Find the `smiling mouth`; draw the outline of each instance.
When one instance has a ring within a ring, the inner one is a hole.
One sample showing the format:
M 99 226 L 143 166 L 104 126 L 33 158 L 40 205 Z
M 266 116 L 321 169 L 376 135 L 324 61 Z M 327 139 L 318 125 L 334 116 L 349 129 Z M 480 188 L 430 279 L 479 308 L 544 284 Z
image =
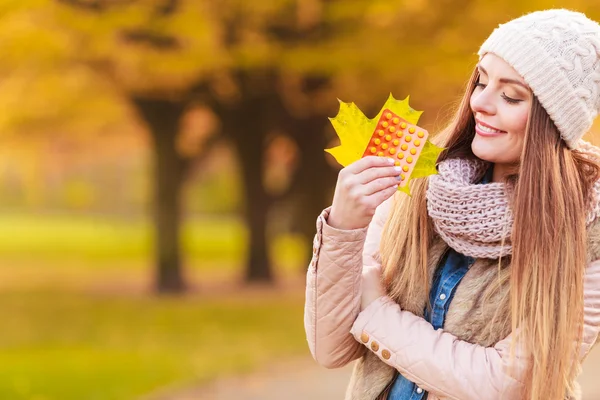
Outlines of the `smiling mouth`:
M 479 134 L 486 135 L 496 135 L 505 133 L 507 132 L 503 131 L 485 125 L 479 121 L 476 121 L 476 130 Z

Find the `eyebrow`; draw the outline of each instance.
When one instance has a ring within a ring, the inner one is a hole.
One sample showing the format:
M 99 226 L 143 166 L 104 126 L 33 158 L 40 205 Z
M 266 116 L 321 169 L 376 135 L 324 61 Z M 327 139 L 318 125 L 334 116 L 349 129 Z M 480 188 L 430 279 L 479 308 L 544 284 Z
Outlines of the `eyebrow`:
M 507 84 L 515 84 L 520 86 L 524 88 L 529 91 L 530 89 L 527 85 L 519 80 L 512 79 L 506 78 L 501 78 L 500 77 L 499 82 Z M 487 71 L 482 66 L 478 64 L 477 66 L 484 74 L 489 75 Z

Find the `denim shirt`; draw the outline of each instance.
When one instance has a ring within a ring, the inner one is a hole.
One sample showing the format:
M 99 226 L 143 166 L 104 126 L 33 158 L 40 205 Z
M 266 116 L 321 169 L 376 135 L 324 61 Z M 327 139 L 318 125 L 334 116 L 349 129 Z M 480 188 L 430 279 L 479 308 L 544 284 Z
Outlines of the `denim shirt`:
M 468 270 L 475 260 L 474 258 L 466 256 L 450 248 L 449 248 L 436 270 L 432 284 L 430 295 L 431 312 L 426 308 L 424 318 L 436 329 L 443 328 L 444 322 L 451 302 L 458 285 Z M 422 400 L 427 399 L 427 392 L 400 374 L 398 374 L 392 386 L 388 396 L 388 400 Z M 490 183 L 492 174 L 492 168 L 489 168 L 484 177 L 480 183 Z

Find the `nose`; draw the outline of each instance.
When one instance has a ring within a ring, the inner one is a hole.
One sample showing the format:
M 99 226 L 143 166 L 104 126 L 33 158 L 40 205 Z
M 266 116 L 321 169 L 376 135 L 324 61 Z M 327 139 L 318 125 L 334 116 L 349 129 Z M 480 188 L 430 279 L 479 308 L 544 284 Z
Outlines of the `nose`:
M 471 108 L 474 113 L 480 113 L 488 115 L 494 115 L 496 112 L 496 106 L 493 100 L 491 90 L 489 90 L 489 85 L 484 88 L 476 88 L 474 92 L 472 93 L 470 101 Z

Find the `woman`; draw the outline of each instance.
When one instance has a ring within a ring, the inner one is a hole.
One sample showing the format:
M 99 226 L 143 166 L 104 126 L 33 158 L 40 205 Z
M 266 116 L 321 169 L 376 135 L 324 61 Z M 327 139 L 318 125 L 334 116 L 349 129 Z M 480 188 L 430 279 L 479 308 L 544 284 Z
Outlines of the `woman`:
M 438 163 L 439 174 L 413 182 L 411 198 L 396 191 L 399 172 L 383 158 L 365 157 L 340 171 L 332 206 L 318 216 L 313 258 L 307 276 L 305 327 L 311 353 L 318 363 L 333 369 L 358 358 L 345 399 L 375 400 L 456 399 L 550 399 L 581 398 L 576 381 L 582 361 L 595 343 L 600 325 L 600 150 L 579 139 L 589 130 L 600 107 L 600 26 L 579 13 L 565 10 L 548 10 L 529 14 L 499 26 L 479 49 L 479 60 L 453 122 L 437 137 L 446 150 Z

